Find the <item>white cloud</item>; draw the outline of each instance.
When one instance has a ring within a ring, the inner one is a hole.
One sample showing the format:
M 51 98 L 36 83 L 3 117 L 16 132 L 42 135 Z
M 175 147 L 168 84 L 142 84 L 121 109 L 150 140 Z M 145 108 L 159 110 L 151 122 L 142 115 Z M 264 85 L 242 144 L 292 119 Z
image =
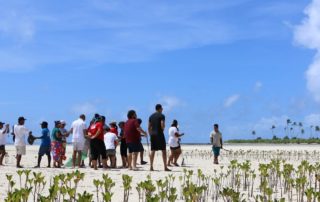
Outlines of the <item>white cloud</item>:
M 316 50 L 316 54 L 306 73 L 307 83 L 307 87 L 317 102 L 320 102 L 320 11 L 320 0 L 314 0 L 307 7 L 304 12 L 307 16 L 300 25 L 296 26 L 295 31 L 295 42 L 304 46 L 310 49 Z
M 160 100 L 159 104 L 160 103 L 161 103 L 165 111 L 170 111 L 177 107 L 180 107 L 185 105 L 179 98 L 171 96 L 163 96 Z
M 95 104 L 88 102 L 84 102 L 86 103 L 78 104 L 74 105 L 72 108 L 72 112 L 73 112 L 78 115 L 81 114 L 92 114 L 97 112 L 97 106 L 96 108 Z
M 236 95 L 233 95 L 229 97 L 225 100 L 224 105 L 225 108 L 229 108 L 233 106 L 240 98 L 240 95 L 238 94 L 234 94 Z

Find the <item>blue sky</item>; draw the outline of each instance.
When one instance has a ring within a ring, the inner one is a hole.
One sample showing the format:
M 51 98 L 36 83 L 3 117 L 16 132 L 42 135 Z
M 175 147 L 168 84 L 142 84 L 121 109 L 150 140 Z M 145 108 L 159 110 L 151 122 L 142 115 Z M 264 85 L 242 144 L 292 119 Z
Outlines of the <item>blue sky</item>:
M 86 113 L 90 117 L 96 112 L 103 114 L 110 120 L 124 120 L 129 109 L 135 109 L 144 121 L 143 127 L 147 128 L 147 120 L 157 102 L 163 104 L 168 125 L 174 119 L 180 120 L 180 129 L 186 133 L 184 142 L 207 142 L 213 123 L 219 123 L 225 139 L 242 138 L 252 138 L 251 131 L 256 130 L 257 136 L 271 137 L 271 125 L 277 125 L 275 133 L 279 136 L 283 136 L 283 128 L 287 118 L 304 123 L 307 130 L 310 125 L 320 125 L 320 56 L 320 27 L 320 0 L 272 0 L 268 1 L 250 0 L 232 0 L 134 1 L 104 1 L 100 0 L 74 1 L 0 1 L 0 69 L 2 92 L 0 99 L 0 120 L 14 124 L 18 116 L 22 115 L 28 118 L 26 125 L 38 135 L 40 121 L 47 120 L 52 124 L 53 120 L 64 119 L 70 124 L 81 113 Z

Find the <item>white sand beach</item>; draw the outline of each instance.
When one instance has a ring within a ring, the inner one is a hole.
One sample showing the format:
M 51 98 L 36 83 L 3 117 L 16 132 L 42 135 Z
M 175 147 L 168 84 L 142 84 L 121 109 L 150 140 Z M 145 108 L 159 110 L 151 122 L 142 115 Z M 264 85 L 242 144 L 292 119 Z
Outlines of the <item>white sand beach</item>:
M 221 150 L 221 156 L 220 165 L 213 165 L 213 160 L 211 156 L 211 145 L 192 145 L 182 146 L 183 151 L 183 155 L 179 162 L 180 165 L 183 157 L 185 165 L 181 167 L 172 167 L 172 172 L 164 172 L 161 157 L 159 151 L 155 161 L 155 172 L 149 172 L 149 164 L 143 166 L 139 166 L 140 171 L 130 171 L 127 169 L 114 169 L 104 170 L 102 169 L 95 171 L 89 167 L 79 170 L 85 174 L 84 181 L 80 182 L 77 192 L 79 193 L 85 191 L 95 194 L 95 188 L 93 184 L 93 179 L 101 179 L 103 174 L 108 174 L 115 183 L 115 187 L 112 189 L 113 193 L 112 201 L 122 201 L 123 197 L 122 174 L 127 174 L 133 177 L 132 189 L 130 192 L 130 201 L 139 201 L 136 187 L 137 183 L 146 180 L 148 174 L 154 180 L 162 179 L 170 174 L 176 176 L 175 185 L 179 191 L 180 183 L 177 177 L 184 176 L 183 169 L 193 170 L 196 174 L 198 169 L 201 169 L 205 175 L 214 176 L 216 172 L 226 172 L 231 160 L 236 159 L 240 162 L 247 160 L 251 161 L 251 167 L 258 175 L 258 167 L 259 163 L 270 162 L 271 159 L 281 158 L 286 159 L 288 163 L 292 163 L 296 167 L 303 159 L 307 159 L 311 164 L 319 161 L 320 145 L 236 145 L 225 145 L 225 148 L 230 151 Z M 68 168 L 57 169 L 51 168 L 46 168 L 47 162 L 46 156 L 43 157 L 41 168 L 37 169 L 32 168 L 36 165 L 37 158 L 38 146 L 27 146 L 27 155 L 22 157 L 22 164 L 25 169 L 30 169 L 35 172 L 42 172 L 46 178 L 48 185 L 54 175 L 61 173 L 66 173 L 74 171 Z M 19 188 L 17 170 L 15 166 L 15 150 L 13 146 L 7 146 L 6 149 L 9 155 L 6 159 L 6 165 L 0 167 L 0 201 L 3 201 L 6 196 L 8 185 L 5 175 L 13 175 L 16 182 L 16 187 Z M 259 181 L 257 176 L 254 189 L 255 194 L 259 193 Z M 72 147 L 68 145 L 67 150 L 67 157 L 71 157 Z M 121 163 L 121 158 L 117 150 L 118 167 Z M 144 159 L 149 162 L 147 146 Z M 47 196 L 48 192 L 46 188 L 43 194 Z M 183 201 L 179 195 L 177 201 Z M 254 200 L 249 197 L 244 197 L 248 200 Z M 86 160 L 86 165 L 89 163 Z

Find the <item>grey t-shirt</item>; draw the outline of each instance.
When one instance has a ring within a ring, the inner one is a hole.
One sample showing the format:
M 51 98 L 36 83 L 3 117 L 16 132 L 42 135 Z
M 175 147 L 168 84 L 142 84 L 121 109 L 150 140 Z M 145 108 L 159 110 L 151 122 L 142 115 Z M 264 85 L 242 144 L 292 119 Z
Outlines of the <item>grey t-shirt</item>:
M 212 145 L 216 147 L 222 147 L 221 143 L 222 141 L 222 134 L 219 132 L 212 131 L 210 135 L 210 137 L 212 140 Z
M 165 117 L 162 113 L 156 112 L 150 116 L 149 119 L 149 123 L 151 124 L 152 130 L 151 135 L 155 135 L 164 134 L 164 133 L 161 126 L 161 121 L 165 121 Z

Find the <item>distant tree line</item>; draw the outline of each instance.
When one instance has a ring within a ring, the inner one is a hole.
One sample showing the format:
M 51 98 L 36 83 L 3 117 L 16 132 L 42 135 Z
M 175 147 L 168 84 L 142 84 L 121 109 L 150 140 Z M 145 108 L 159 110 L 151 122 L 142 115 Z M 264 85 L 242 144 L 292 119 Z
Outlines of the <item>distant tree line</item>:
M 307 126 L 300 122 L 291 121 L 291 119 L 287 119 L 286 122 L 286 126 L 282 129 L 284 129 L 284 137 L 282 138 L 276 134 L 276 129 L 282 127 L 277 127 L 276 125 L 272 125 L 270 129 L 272 134 L 272 139 L 257 137 L 257 133 L 254 129 L 251 133 L 254 138 L 246 140 L 242 139 L 237 139 L 225 141 L 228 143 L 277 143 L 281 144 L 294 143 L 303 143 L 310 144 L 315 143 L 320 144 L 319 134 L 320 132 L 320 125 L 315 125 L 317 126 L 311 125 Z M 307 138 L 303 137 L 307 132 L 309 133 L 309 137 Z

